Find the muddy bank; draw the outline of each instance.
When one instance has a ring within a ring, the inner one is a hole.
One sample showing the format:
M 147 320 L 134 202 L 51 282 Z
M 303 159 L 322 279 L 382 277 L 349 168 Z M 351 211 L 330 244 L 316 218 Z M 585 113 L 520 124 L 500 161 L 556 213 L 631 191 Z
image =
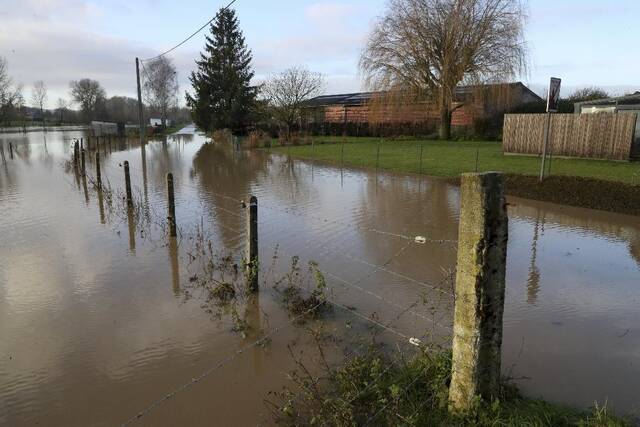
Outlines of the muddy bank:
M 640 186 L 589 178 L 565 176 L 553 176 L 546 178 L 543 184 L 539 182 L 538 177 L 524 175 L 506 174 L 506 191 L 508 195 L 529 199 L 612 212 L 640 216 Z M 446 180 L 457 185 L 460 181 L 459 177 Z

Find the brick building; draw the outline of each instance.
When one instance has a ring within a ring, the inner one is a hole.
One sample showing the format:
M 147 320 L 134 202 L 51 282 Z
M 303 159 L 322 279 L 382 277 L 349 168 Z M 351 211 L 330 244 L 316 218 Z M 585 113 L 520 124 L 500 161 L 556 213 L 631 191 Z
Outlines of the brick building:
M 335 95 L 326 95 L 313 98 L 306 103 L 304 119 L 307 124 L 341 125 L 347 127 L 366 125 L 370 126 L 417 125 L 437 127 L 441 118 L 437 103 L 431 102 L 417 102 L 393 99 L 385 92 L 364 92 Z M 488 119 L 500 117 L 507 112 L 528 103 L 541 102 L 541 98 L 522 83 L 469 86 L 458 86 L 455 91 L 452 118 L 452 127 L 471 127 L 477 119 Z

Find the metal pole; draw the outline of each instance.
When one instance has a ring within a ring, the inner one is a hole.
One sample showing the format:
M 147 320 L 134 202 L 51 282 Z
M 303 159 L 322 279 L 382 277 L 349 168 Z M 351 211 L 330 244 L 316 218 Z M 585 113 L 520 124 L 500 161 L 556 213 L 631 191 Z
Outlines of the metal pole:
M 168 208 L 168 219 L 170 235 L 172 237 L 177 237 L 176 220 L 175 211 L 174 188 L 173 177 L 172 173 L 167 173 L 166 179 L 167 181 Z
M 545 125 L 544 136 L 544 142 L 542 156 L 540 174 L 539 179 L 541 183 L 544 179 L 545 171 L 545 164 L 547 153 L 549 141 L 549 133 L 551 117 L 551 113 L 548 111 Z
M 247 283 L 248 289 L 252 292 L 256 292 L 259 290 L 258 273 L 259 266 L 258 247 L 258 202 L 256 196 L 251 196 L 248 208 L 247 225 L 248 234 L 247 237 L 247 246 L 246 250 L 247 264 L 246 268 L 249 269 L 248 274 L 249 283 Z
M 133 201 L 132 197 L 131 184 L 129 168 L 129 163 L 128 161 L 124 161 L 125 182 L 126 192 L 126 197 L 127 205 L 129 208 L 133 207 Z
M 140 79 L 139 62 L 139 58 L 136 57 L 136 75 L 137 85 L 138 107 L 139 122 L 140 144 L 144 144 L 145 125 L 143 117 L 143 107 L 142 100 Z

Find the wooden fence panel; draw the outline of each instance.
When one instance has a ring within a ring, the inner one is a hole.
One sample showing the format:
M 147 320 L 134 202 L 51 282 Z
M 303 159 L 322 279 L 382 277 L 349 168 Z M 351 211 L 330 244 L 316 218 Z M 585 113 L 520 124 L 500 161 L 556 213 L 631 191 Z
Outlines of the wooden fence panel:
M 551 120 L 549 145 L 552 155 L 585 158 L 592 158 L 616 160 L 629 160 L 634 137 L 636 118 L 636 113 L 600 113 L 598 114 L 553 114 Z M 546 118 L 546 114 L 517 114 L 505 116 L 503 136 L 503 148 L 505 153 L 511 153 L 541 155 L 544 141 L 544 129 Z

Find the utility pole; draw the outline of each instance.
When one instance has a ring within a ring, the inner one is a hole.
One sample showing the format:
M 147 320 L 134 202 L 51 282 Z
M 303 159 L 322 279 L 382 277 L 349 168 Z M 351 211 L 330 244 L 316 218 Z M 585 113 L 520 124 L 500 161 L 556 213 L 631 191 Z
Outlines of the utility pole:
M 139 62 L 139 58 L 136 57 L 136 70 L 137 88 L 139 120 L 139 127 L 140 141 L 141 147 L 145 143 L 144 139 L 145 133 L 145 126 L 143 114 L 143 108 L 141 90 L 140 77 Z

